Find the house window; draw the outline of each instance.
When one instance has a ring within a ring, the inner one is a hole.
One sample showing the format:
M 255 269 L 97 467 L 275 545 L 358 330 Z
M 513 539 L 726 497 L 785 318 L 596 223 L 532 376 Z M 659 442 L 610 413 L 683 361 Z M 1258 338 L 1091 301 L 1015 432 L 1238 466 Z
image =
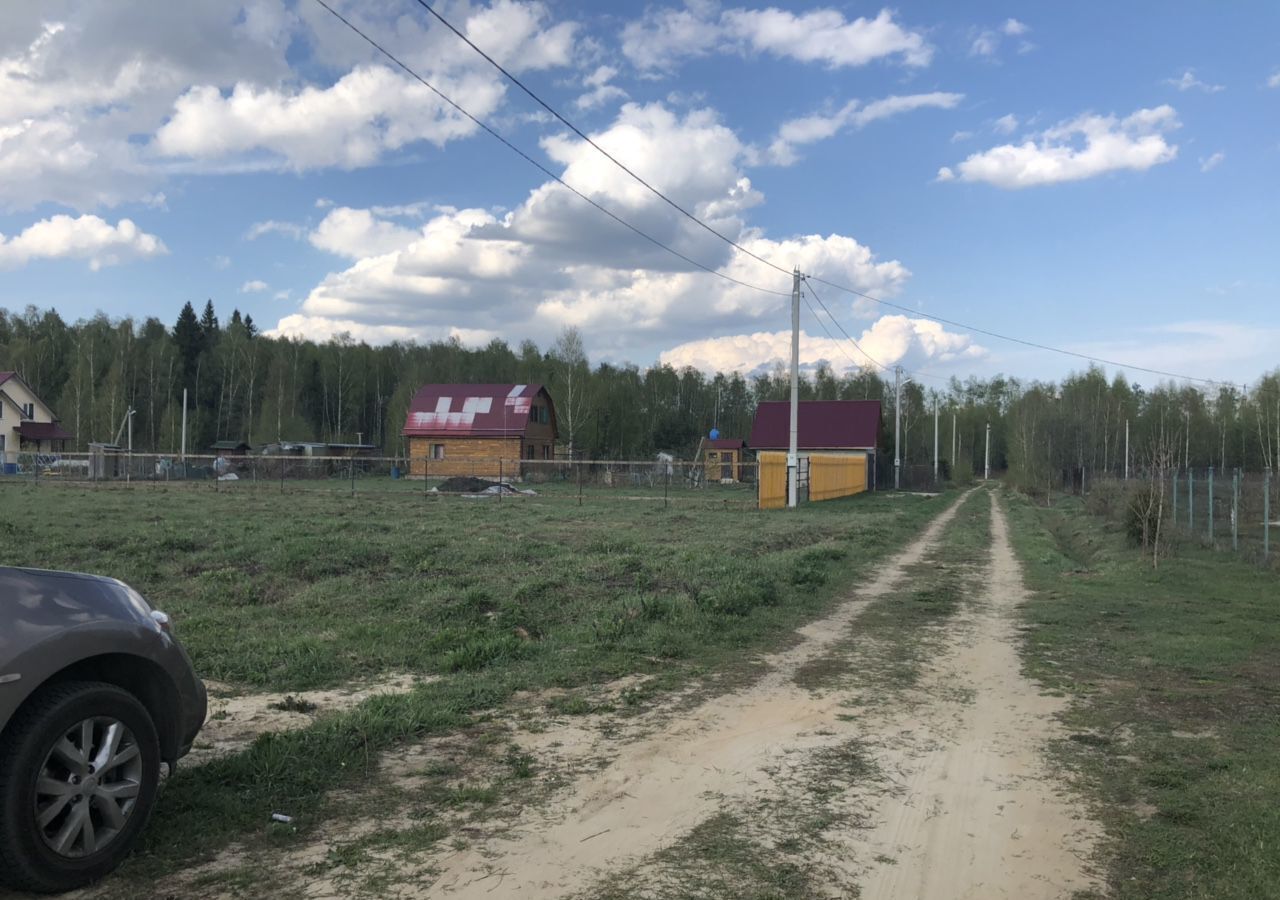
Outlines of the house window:
M 551 449 L 550 444 L 544 444 L 542 448 L 542 458 L 545 460 L 549 460 L 551 457 L 550 453 Z
M 539 421 L 539 411 L 538 407 L 530 407 L 530 421 L 535 423 Z
M 533 460 L 535 457 L 535 449 L 534 445 L 528 445 L 526 449 L 526 459 Z
M 542 424 L 549 424 L 549 409 L 546 407 L 539 407 L 539 422 Z
M 34 411 L 34 403 L 27 403 L 22 405 L 23 417 L 27 419 L 32 419 Z
M 431 444 L 431 458 L 435 460 L 443 460 L 445 457 L 445 445 L 441 444 Z

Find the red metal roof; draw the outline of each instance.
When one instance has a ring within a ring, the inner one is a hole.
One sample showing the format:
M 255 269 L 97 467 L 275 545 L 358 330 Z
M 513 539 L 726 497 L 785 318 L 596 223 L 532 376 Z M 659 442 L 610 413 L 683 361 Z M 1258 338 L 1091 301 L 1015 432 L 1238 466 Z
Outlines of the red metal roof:
M 720 438 L 716 439 L 705 439 L 703 448 L 713 450 L 734 450 L 743 448 L 744 444 L 743 439 L 729 438 Z
M 408 436 L 523 436 L 530 422 L 530 409 L 534 398 L 541 393 L 548 404 L 550 427 L 555 428 L 554 404 L 541 384 L 429 384 L 420 388 L 411 402 L 402 434 Z
M 64 430 L 59 424 L 52 422 L 42 422 L 24 421 L 19 424 L 18 429 L 21 438 L 29 440 L 66 440 L 73 439 L 74 435 Z
M 878 446 L 881 427 L 881 402 L 872 400 L 849 400 L 845 401 L 800 401 L 798 413 L 798 448 L 802 450 L 873 449 Z M 759 403 L 749 441 L 751 448 L 757 450 L 787 450 L 789 446 L 790 401 L 767 401 Z
M 16 376 L 16 372 L 12 371 L 0 371 L 0 386 L 12 378 Z

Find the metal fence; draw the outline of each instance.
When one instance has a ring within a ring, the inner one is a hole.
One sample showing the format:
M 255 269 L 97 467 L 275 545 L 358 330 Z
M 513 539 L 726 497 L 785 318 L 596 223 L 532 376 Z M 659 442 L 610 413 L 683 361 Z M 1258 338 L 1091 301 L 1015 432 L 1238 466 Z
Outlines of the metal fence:
M 1195 540 L 1214 549 L 1236 553 L 1246 558 L 1273 563 L 1277 558 L 1276 540 L 1280 538 L 1280 476 L 1271 472 L 1244 472 L 1238 469 L 1222 471 L 1211 467 L 1203 469 L 1184 469 L 1162 473 L 1136 472 L 1130 480 L 1114 479 L 1096 480 L 1083 489 L 1088 498 L 1110 493 L 1118 498 L 1130 497 L 1134 490 L 1145 487 L 1163 490 L 1162 529 L 1169 529 L 1176 538 Z M 1100 505 L 1115 517 L 1124 513 L 1124 503 L 1108 502 Z
M 741 461 L 728 475 L 720 464 L 663 458 L 643 461 L 529 460 L 489 458 L 439 460 L 404 456 L 186 455 L 105 451 L 100 453 L 22 454 L 0 474 L 0 484 L 83 489 L 177 489 L 220 492 L 317 492 L 363 494 L 420 494 L 429 500 L 452 497 L 533 498 L 582 503 L 605 500 L 675 503 L 708 503 L 756 507 L 756 463 Z

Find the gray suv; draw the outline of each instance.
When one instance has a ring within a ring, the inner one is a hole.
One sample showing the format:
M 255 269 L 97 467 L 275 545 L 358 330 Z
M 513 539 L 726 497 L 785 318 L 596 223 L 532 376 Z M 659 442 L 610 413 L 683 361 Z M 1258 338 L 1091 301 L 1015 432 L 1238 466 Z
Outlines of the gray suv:
M 138 593 L 114 578 L 0 566 L 0 886 L 55 893 L 86 884 L 107 874 L 127 855 L 147 821 L 156 797 L 161 761 L 171 768 L 189 749 L 208 711 L 206 692 L 164 613 L 152 609 Z

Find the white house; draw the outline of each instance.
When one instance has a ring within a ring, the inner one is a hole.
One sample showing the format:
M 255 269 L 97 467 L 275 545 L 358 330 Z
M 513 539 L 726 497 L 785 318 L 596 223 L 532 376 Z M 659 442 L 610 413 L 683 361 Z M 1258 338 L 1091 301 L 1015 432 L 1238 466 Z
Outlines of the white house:
M 62 451 L 67 440 L 71 440 L 75 437 L 61 427 L 52 411 L 16 372 L 0 370 L 0 462 L 8 473 L 17 464 L 19 452 L 56 453 Z

